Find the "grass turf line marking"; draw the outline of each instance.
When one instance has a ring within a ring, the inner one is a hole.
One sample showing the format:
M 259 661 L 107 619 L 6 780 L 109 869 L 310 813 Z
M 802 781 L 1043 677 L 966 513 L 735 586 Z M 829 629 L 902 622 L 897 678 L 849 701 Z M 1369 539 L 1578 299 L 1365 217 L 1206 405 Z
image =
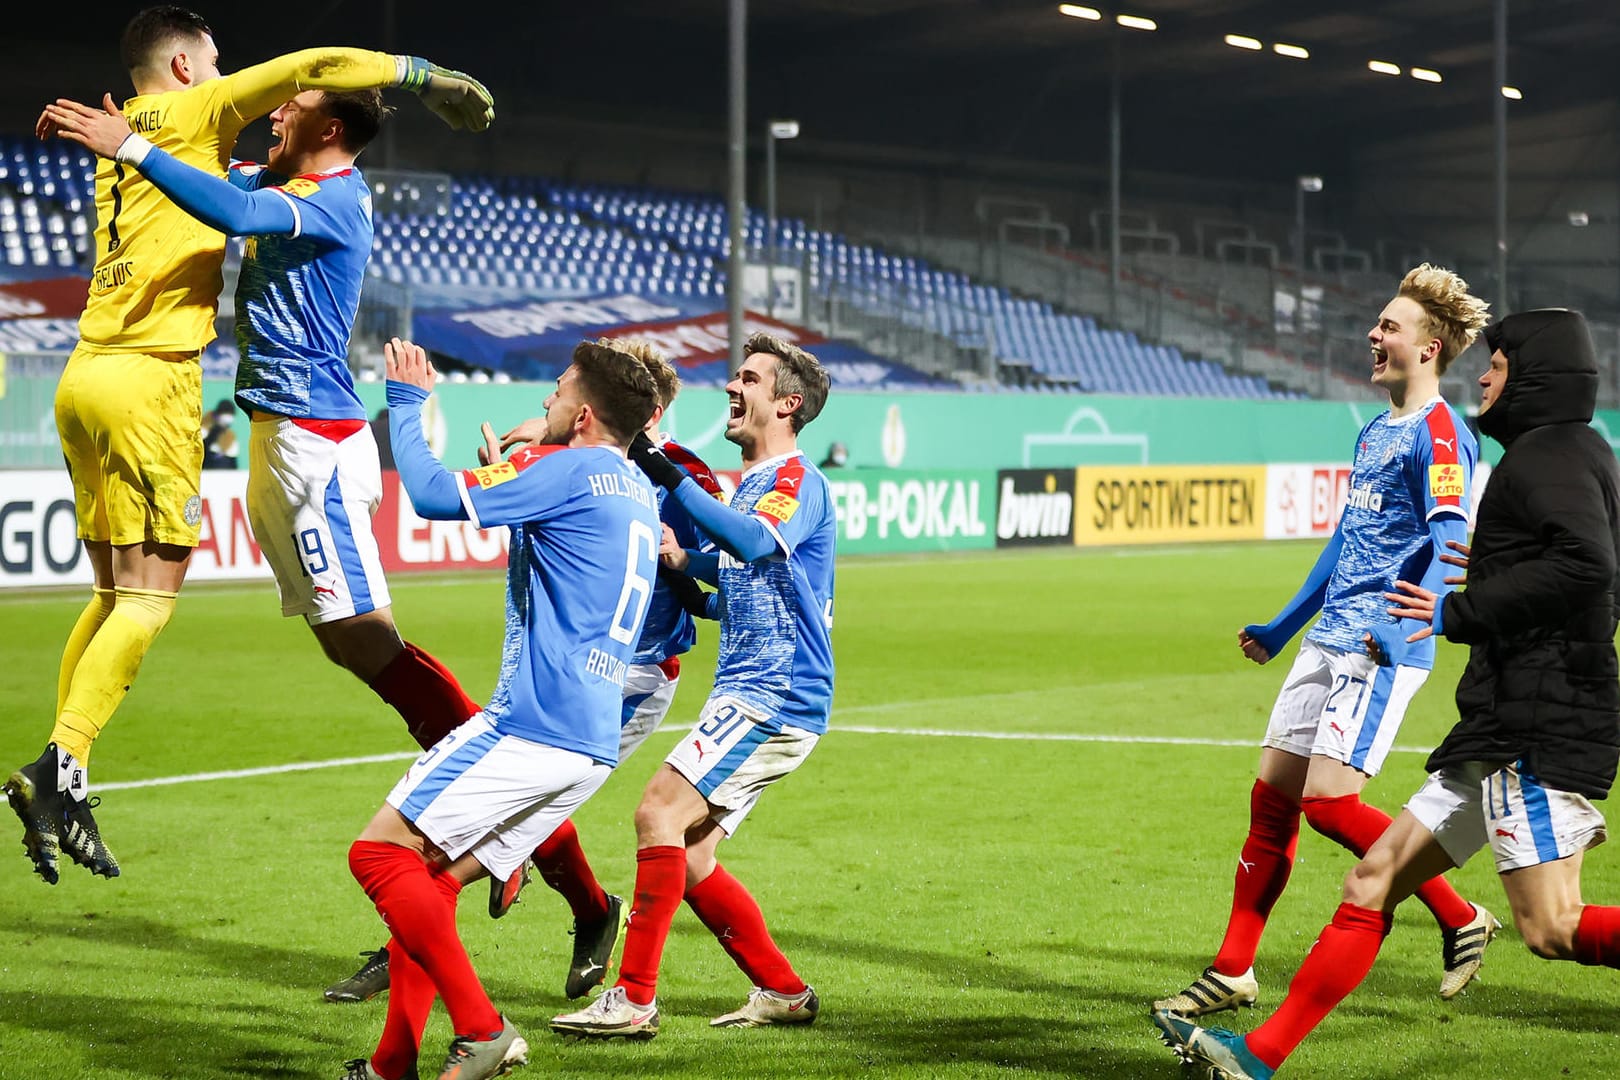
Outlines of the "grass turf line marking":
M 1255 748 L 1258 744 L 1252 740 L 1227 740 L 1164 736 L 1141 736 L 1077 733 L 1030 733 L 860 726 L 840 726 L 832 729 L 832 733 L 891 736 L 970 738 L 1010 741 L 1040 741 L 1136 745 L 1143 744 L 1219 748 Z M 148 788 L 229 779 L 247 778 L 361 765 L 413 760 L 421 755 L 421 751 L 414 751 L 353 757 L 234 770 L 218 771 L 99 784 L 95 788 L 98 792 Z M 1390 749 L 1396 753 L 1430 753 L 1433 748 L 1396 746 Z M 681 735 L 685 732 L 668 729 L 654 734 Z

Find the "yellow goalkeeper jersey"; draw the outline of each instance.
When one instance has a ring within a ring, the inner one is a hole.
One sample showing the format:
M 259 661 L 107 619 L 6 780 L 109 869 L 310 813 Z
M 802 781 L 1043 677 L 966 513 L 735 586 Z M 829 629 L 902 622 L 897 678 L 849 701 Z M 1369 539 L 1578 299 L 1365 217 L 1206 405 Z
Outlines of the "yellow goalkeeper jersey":
M 174 204 L 131 166 L 100 159 L 95 177 L 96 259 L 79 333 L 84 342 L 105 350 L 155 353 L 199 351 L 213 339 L 226 238 Z M 134 131 L 183 162 L 223 179 L 238 135 L 245 126 L 306 89 L 351 90 L 393 85 L 400 79 L 396 58 L 386 53 L 344 48 L 317 48 L 294 53 L 182 90 L 134 96 L 124 103 L 123 112 Z

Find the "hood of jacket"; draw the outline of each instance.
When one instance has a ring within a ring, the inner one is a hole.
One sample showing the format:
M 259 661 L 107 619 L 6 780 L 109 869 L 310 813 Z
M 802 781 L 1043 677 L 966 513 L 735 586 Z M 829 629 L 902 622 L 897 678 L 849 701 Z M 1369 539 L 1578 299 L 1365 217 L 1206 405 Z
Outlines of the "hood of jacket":
M 1500 349 L 1508 359 L 1507 376 L 1498 398 L 1478 419 L 1479 430 L 1505 445 L 1526 431 L 1546 425 L 1573 422 L 1589 423 L 1593 417 L 1599 383 L 1595 351 L 1584 316 L 1570 309 L 1540 309 L 1510 315 L 1486 327 L 1482 334 L 1493 353 Z

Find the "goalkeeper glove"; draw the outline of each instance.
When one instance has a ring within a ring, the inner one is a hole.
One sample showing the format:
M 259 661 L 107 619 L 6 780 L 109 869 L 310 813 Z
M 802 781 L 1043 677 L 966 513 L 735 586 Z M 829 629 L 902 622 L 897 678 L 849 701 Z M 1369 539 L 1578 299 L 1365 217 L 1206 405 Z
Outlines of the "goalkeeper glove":
M 403 88 L 417 93 L 426 106 L 455 130 L 466 129 L 477 132 L 487 129 L 494 120 L 494 98 L 483 85 L 469 75 L 439 66 L 419 57 L 405 57 L 405 72 L 400 84 Z
M 675 464 L 655 445 L 644 431 L 638 433 L 628 447 L 628 457 L 655 483 L 672 492 L 687 475 Z

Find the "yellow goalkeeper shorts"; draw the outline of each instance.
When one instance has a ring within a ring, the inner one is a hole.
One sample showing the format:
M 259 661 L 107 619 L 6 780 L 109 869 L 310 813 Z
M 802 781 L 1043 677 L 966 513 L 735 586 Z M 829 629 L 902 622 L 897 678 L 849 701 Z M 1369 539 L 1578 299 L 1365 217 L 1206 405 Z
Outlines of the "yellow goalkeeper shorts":
M 97 350 L 81 342 L 72 353 L 56 392 L 55 413 L 59 437 L 74 488 L 79 538 L 122 546 L 149 541 L 191 547 L 198 545 L 201 515 L 200 480 L 203 451 L 201 432 L 201 372 L 196 353 L 155 355 Z

